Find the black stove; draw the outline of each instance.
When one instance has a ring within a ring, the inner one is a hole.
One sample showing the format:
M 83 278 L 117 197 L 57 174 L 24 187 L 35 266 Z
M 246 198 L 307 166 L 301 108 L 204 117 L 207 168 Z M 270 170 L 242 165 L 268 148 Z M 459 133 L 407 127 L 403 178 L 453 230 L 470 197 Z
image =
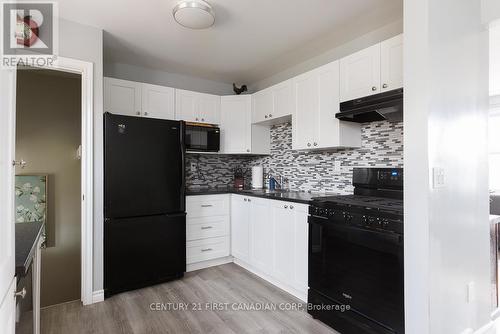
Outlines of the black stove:
M 404 333 L 403 254 L 403 170 L 399 168 L 354 168 L 353 175 L 354 194 L 314 198 L 309 208 L 309 303 L 313 305 L 350 305 L 350 310 L 345 312 L 335 311 L 326 311 L 321 307 L 309 309 L 309 313 L 344 334 L 355 333 Z

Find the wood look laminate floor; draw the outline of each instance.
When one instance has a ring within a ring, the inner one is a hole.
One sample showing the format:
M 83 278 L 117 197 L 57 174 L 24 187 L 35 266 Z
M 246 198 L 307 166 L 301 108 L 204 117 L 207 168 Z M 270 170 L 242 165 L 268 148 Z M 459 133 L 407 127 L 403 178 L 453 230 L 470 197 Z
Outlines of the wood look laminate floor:
M 43 309 L 41 313 L 41 328 L 43 334 L 101 333 L 105 334 L 124 333 L 128 334 L 187 333 L 337 333 L 330 328 L 318 321 L 311 318 L 304 310 L 280 310 L 278 305 L 295 305 L 301 301 L 232 263 L 188 273 L 183 279 L 114 296 L 103 302 L 83 307 L 79 301 L 58 305 Z M 153 306 L 166 308 L 183 303 L 188 303 L 187 310 L 166 310 L 154 311 L 150 309 L 152 303 L 164 303 Z M 276 306 L 277 310 L 240 310 L 252 306 L 256 308 Z M 213 306 L 208 308 L 206 303 L 228 303 L 228 305 L 218 304 L 219 311 Z

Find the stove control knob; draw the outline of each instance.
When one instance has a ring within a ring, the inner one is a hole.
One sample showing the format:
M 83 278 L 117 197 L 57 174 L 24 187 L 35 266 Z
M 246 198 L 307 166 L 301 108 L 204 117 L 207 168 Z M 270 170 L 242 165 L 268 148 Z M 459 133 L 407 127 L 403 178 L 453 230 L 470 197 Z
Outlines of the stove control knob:
M 353 217 L 349 213 L 345 212 L 343 212 L 344 219 L 346 223 L 350 223 L 351 222 Z
M 369 226 L 373 226 L 375 223 L 375 218 L 373 217 L 368 217 L 367 220 L 366 224 Z
M 376 225 L 380 227 L 384 226 L 383 225 L 383 223 L 381 219 L 380 218 L 376 218 Z
M 328 212 L 328 214 L 330 217 L 334 216 L 335 213 L 333 209 L 330 209 Z
M 381 222 L 382 227 L 384 228 L 388 228 L 389 224 L 389 221 L 387 219 L 383 219 Z
M 368 220 L 367 216 L 363 215 L 361 219 L 362 223 L 366 225 L 368 224 Z

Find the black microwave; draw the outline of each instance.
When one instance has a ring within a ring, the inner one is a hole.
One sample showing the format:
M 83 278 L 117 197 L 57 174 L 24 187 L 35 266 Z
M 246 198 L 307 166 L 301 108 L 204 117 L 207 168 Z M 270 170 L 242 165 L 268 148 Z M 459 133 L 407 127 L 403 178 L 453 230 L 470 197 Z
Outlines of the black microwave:
M 216 126 L 207 124 L 186 123 L 185 138 L 186 151 L 214 152 L 218 152 L 220 148 L 220 128 Z

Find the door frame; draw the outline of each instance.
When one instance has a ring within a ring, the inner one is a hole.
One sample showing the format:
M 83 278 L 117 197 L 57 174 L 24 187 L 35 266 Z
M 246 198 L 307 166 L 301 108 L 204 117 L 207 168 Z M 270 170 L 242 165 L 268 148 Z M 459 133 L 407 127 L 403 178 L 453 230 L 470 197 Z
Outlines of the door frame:
M 93 185 L 94 178 L 93 173 L 93 157 L 94 153 L 93 142 L 93 121 L 94 117 L 93 98 L 93 63 L 70 58 L 62 57 L 58 57 L 51 65 L 47 64 L 43 66 L 36 66 L 37 68 L 61 71 L 73 73 L 81 75 L 81 122 L 82 126 L 81 135 L 81 300 L 84 305 L 93 304 L 93 299 L 93 202 L 94 198 Z

